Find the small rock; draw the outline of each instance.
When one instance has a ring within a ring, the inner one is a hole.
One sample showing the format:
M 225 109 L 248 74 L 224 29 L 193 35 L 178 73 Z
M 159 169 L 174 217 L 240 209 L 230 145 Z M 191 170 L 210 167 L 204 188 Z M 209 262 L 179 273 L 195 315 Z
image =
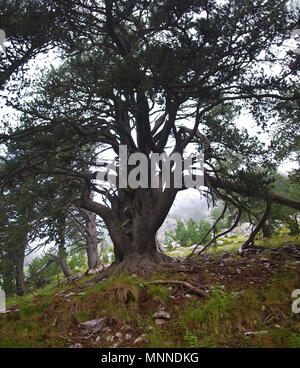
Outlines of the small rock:
M 130 325 L 126 324 L 121 327 L 121 331 L 127 332 L 132 330 L 130 329 L 132 329 Z
M 187 298 L 191 298 L 193 297 L 189 294 L 186 294 L 185 297 Z
M 269 332 L 267 331 L 259 331 L 257 332 L 245 332 L 244 335 L 247 336 L 253 336 L 262 334 L 266 334 Z
M 100 335 L 99 337 L 98 335 L 95 341 L 95 343 L 98 343 L 101 339 Z
M 82 329 L 83 334 L 93 334 L 98 332 L 103 329 L 107 322 L 107 318 L 103 317 L 103 318 L 91 320 L 80 324 L 80 328 Z
M 83 345 L 79 343 L 75 343 L 69 346 L 67 347 L 70 348 L 83 348 Z
M 145 339 L 145 335 L 144 334 L 135 339 L 134 344 L 133 342 L 134 345 L 144 341 Z
M 129 333 L 128 332 L 125 336 L 125 340 L 130 340 L 132 337 L 133 336 Z
M 166 322 L 164 319 L 158 318 L 156 319 L 155 320 L 156 325 L 159 325 L 157 326 L 165 324 Z
M 235 292 L 231 293 L 235 296 L 238 296 L 244 293 L 242 292 L 244 291 L 239 291 L 241 292 Z
M 263 258 L 260 258 L 260 262 L 264 263 L 269 262 L 269 259 L 265 258 L 261 257 Z
M 112 335 L 108 336 L 107 336 L 106 340 L 109 342 L 113 342 L 114 340 L 114 336 Z
M 159 311 L 155 313 L 154 312 L 153 318 L 157 318 L 159 319 L 161 318 L 166 319 L 170 319 L 170 317 L 169 313 L 166 312 L 162 310 Z
M 63 296 L 65 291 L 63 290 L 60 291 L 53 296 Z
M 69 293 L 63 296 L 66 298 L 67 298 L 71 296 L 76 295 L 72 292 Z
M 281 328 L 280 325 L 276 324 L 275 325 L 276 328 Z
M 122 334 L 121 332 L 118 332 L 114 335 L 118 338 L 121 339 L 123 335 Z
M 108 333 L 112 331 L 109 327 L 104 327 L 102 330 L 103 333 Z

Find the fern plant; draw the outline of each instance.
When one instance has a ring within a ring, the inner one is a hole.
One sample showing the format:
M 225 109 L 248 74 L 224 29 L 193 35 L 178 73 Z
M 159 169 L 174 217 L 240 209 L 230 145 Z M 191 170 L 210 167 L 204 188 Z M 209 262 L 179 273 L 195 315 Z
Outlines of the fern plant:
M 199 343 L 198 338 L 194 333 L 189 330 L 186 330 L 185 336 L 184 339 L 187 343 L 187 347 L 190 348 L 197 348 L 199 347 Z

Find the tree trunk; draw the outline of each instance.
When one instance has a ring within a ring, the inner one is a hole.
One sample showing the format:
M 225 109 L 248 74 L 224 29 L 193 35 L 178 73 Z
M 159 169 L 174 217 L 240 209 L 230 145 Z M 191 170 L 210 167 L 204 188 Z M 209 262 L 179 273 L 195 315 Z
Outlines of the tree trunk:
M 294 216 L 289 217 L 288 224 L 287 222 L 288 227 L 290 230 L 290 235 L 296 235 L 300 233 L 299 225 L 298 222 L 297 218 L 297 214 L 294 214 Z
M 59 260 L 62 271 L 65 277 L 68 278 L 73 275 L 72 274 L 72 273 L 66 262 L 65 238 L 65 218 L 63 218 L 59 220 L 59 227 L 58 231 L 59 233 L 58 235 L 59 247 L 58 251 L 59 255 Z
M 173 202 L 174 198 L 166 196 L 160 211 L 151 208 L 147 202 L 147 197 L 143 196 L 143 202 L 139 202 L 139 194 L 133 198 L 132 202 L 127 201 L 127 205 L 123 205 L 122 211 L 118 208 L 119 212 L 115 210 L 115 216 L 112 216 L 109 221 L 105 221 L 114 246 L 115 261 L 112 267 L 119 271 L 123 271 L 142 274 L 149 274 L 159 263 L 170 262 L 171 258 L 160 252 L 157 246 L 156 235 L 158 230 L 167 216 L 168 211 Z
M 65 257 L 66 259 L 66 252 L 64 246 L 63 247 L 60 243 L 59 248 L 59 255 L 60 265 L 63 273 L 66 278 L 69 278 L 72 274 L 72 273 L 66 262 Z
M 267 220 L 269 215 L 271 211 L 272 205 L 272 201 L 269 197 L 266 202 L 266 206 L 263 214 L 255 228 L 254 228 L 249 236 L 249 237 L 241 246 L 239 250 L 239 253 L 242 254 L 244 250 L 245 250 L 251 246 L 252 245 L 254 245 L 254 240 L 259 231 L 260 231 Z
M 132 229 L 132 234 L 128 235 L 121 230 L 116 230 L 113 226 L 109 226 L 109 232 L 114 244 L 115 261 L 114 266 L 117 270 L 122 271 L 122 270 L 137 273 L 147 274 L 155 265 L 169 260 L 169 257 L 158 251 L 155 236 L 156 238 L 156 231 L 147 229 L 147 222 L 145 218 L 138 217 L 138 218 L 133 219 L 133 223 L 130 227 L 126 227 Z
M 89 188 L 83 185 L 82 190 L 82 198 L 77 204 L 82 208 L 98 214 L 105 222 L 114 246 L 115 261 L 109 269 L 113 272 L 126 272 L 142 274 L 149 274 L 155 269 L 159 263 L 166 262 L 170 262 L 171 258 L 157 250 L 156 237 L 156 233 L 166 218 L 178 190 L 173 188 L 162 191 L 161 189 L 119 189 L 118 197 L 110 197 L 111 207 L 105 206 L 94 201 L 90 197 Z
M 262 230 L 263 238 L 271 238 L 271 226 L 269 224 L 265 223 L 262 227 Z
M 85 213 L 86 224 L 87 242 L 86 240 L 87 250 L 88 266 L 89 270 L 92 270 L 100 266 L 101 263 L 100 260 L 98 252 L 98 241 L 97 237 L 96 220 L 96 214 L 93 213 L 89 211 L 84 211 Z
M 27 242 L 26 238 L 25 241 L 20 244 L 19 243 L 16 264 L 16 282 L 17 294 L 21 296 L 28 292 L 29 291 L 25 283 L 24 274 L 24 268 L 25 250 Z

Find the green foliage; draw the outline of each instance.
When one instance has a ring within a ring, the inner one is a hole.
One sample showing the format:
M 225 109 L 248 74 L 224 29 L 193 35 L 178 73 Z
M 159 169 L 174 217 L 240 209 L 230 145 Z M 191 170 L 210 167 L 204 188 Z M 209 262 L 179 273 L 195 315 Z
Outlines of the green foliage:
M 36 273 L 45 265 L 49 258 L 49 254 L 42 255 L 44 256 L 34 258 L 31 262 L 28 267 L 27 278 L 28 283 L 33 283 L 37 281 L 36 278 Z M 45 282 L 50 281 L 50 279 L 56 276 L 61 273 L 61 269 L 59 264 L 57 263 L 59 262 L 53 262 L 46 268 L 45 268 L 39 276 L 39 279 L 43 280 Z
M 188 330 L 186 330 L 186 335 L 185 333 L 184 339 L 187 343 L 187 348 L 198 348 L 199 346 L 199 342 L 198 338 L 195 334 Z
M 111 246 L 104 248 L 105 247 L 101 247 L 101 261 L 103 264 L 107 264 L 114 261 L 115 257 L 114 255 L 114 251 L 112 246 Z
M 189 311 L 187 311 L 187 315 L 190 323 L 197 323 L 200 327 L 202 336 L 206 334 L 219 334 L 224 333 L 222 323 L 225 319 L 229 317 L 229 309 L 232 302 L 232 297 L 230 294 L 226 293 L 220 288 L 215 288 L 212 292 L 208 302 L 204 304 L 200 302 L 194 307 Z
M 72 271 L 76 271 L 75 272 L 87 269 L 87 258 L 85 250 L 80 250 L 73 254 L 68 260 L 68 265 Z
M 207 221 L 201 220 L 197 223 L 194 219 L 189 219 L 186 225 L 183 221 L 178 220 L 176 229 L 175 233 L 171 232 L 166 232 L 165 237 L 170 249 L 170 244 L 173 240 L 181 245 L 181 246 L 186 247 L 199 243 L 205 234 L 209 229 L 210 225 Z M 207 238 L 208 242 L 211 238 L 211 233 Z
M 223 210 L 223 206 L 219 204 L 217 206 L 212 208 L 210 212 L 210 215 L 211 217 L 214 222 L 218 219 L 221 214 Z M 215 231 L 217 233 L 221 231 L 222 230 L 227 227 L 226 221 L 224 217 L 220 220 L 216 226 Z M 226 213 L 225 214 L 226 216 Z
M 280 228 L 282 224 L 288 227 L 290 231 L 290 235 L 295 235 L 300 233 L 299 225 L 297 219 L 297 210 L 290 208 L 277 204 L 273 204 L 271 212 L 267 221 L 267 225 L 270 226 L 272 232 Z M 300 198 L 300 187 L 299 183 L 295 182 L 280 175 L 277 175 L 274 182 L 273 186 L 276 192 L 289 198 L 296 200 Z

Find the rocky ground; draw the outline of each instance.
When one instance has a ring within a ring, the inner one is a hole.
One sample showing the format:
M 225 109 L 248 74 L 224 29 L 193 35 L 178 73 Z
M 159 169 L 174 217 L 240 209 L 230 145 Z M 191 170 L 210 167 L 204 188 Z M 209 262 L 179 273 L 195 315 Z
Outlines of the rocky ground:
M 300 344 L 300 314 L 296 314 L 291 311 L 291 294 L 293 290 L 300 289 L 300 247 L 296 244 L 286 244 L 277 248 L 254 247 L 242 256 L 234 252 L 204 255 L 187 262 L 182 262 L 171 271 L 155 275 L 149 280 L 126 276 L 111 280 L 104 280 L 100 283 L 86 288 L 86 279 L 59 287 L 52 286 L 34 295 L 25 297 L 10 307 L 8 313 L 0 317 L 0 346 L 61 347 L 170 347 L 224 346 L 243 347 L 253 346 L 289 347 Z

